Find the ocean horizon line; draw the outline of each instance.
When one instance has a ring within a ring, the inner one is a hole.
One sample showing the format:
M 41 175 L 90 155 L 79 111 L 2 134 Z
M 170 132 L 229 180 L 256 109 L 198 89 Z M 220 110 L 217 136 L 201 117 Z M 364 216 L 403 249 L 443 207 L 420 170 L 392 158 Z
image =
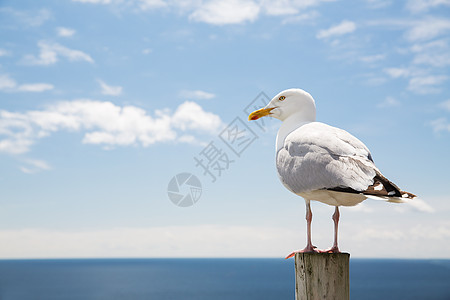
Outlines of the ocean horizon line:
M 289 261 L 289 259 L 286 260 L 285 258 L 280 256 L 281 257 L 36 257 L 14 258 L 0 258 L 0 261 L 18 261 L 22 260 L 26 261 L 37 260 L 104 260 L 169 260 L 284 260 Z M 412 258 L 408 257 L 404 258 L 394 257 L 354 257 L 350 256 L 351 259 L 356 260 L 392 260 L 415 261 L 434 261 L 432 260 L 446 261 L 444 260 L 450 261 L 450 258 Z

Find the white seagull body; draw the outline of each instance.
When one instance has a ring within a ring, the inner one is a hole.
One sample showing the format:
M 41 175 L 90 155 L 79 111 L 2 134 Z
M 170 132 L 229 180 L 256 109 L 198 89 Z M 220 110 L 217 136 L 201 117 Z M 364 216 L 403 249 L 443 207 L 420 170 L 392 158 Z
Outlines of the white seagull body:
M 267 106 L 249 115 L 249 120 L 255 120 L 261 117 L 270 116 L 279 119 L 283 122 L 278 132 L 276 144 L 276 164 L 279 177 L 284 186 L 292 192 L 304 198 L 306 202 L 307 236 L 307 245 L 305 249 L 293 252 L 287 258 L 291 257 L 297 252 L 321 252 L 312 245 L 311 238 L 311 225 L 312 215 L 309 201 L 314 200 L 336 207 L 333 217 L 335 227 L 334 246 L 324 252 L 340 252 L 337 243 L 337 233 L 339 217 L 339 206 L 353 206 L 365 200 L 369 197 L 386 200 L 392 202 L 404 202 L 404 200 L 414 198 L 413 194 L 402 191 L 393 183 L 383 176 L 374 163 L 369 150 L 363 143 L 346 131 L 315 121 L 316 110 L 314 100 L 311 95 L 300 89 L 289 89 L 280 93 L 271 100 Z

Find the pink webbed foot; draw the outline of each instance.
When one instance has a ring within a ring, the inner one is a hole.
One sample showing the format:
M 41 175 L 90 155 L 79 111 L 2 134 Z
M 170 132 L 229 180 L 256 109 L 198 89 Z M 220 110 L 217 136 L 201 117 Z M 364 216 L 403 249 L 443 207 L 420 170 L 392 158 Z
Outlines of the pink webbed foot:
M 324 250 L 320 250 L 319 253 L 341 253 L 338 247 L 331 247 L 331 248 Z
M 284 258 L 287 259 L 288 259 L 294 256 L 295 256 L 296 253 L 320 253 L 321 251 L 316 248 L 318 247 L 312 246 L 308 246 L 301 250 L 298 250 L 294 251 Z

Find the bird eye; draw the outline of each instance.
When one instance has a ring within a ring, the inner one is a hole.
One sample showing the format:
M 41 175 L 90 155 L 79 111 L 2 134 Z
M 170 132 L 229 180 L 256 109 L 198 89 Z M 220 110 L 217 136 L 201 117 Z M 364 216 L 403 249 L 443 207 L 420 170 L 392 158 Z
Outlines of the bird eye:
M 280 96 L 279 99 L 279 101 L 281 101 L 285 100 L 286 97 L 284 96 Z

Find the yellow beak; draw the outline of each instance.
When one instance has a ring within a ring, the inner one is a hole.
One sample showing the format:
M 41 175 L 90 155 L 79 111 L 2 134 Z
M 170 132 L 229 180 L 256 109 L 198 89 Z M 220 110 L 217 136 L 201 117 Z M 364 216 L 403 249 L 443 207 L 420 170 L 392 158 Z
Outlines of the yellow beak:
M 256 120 L 260 118 L 265 116 L 270 115 L 272 110 L 276 108 L 274 107 L 270 107 L 272 108 L 263 108 L 255 111 L 250 114 L 248 118 L 249 122 L 251 120 Z

